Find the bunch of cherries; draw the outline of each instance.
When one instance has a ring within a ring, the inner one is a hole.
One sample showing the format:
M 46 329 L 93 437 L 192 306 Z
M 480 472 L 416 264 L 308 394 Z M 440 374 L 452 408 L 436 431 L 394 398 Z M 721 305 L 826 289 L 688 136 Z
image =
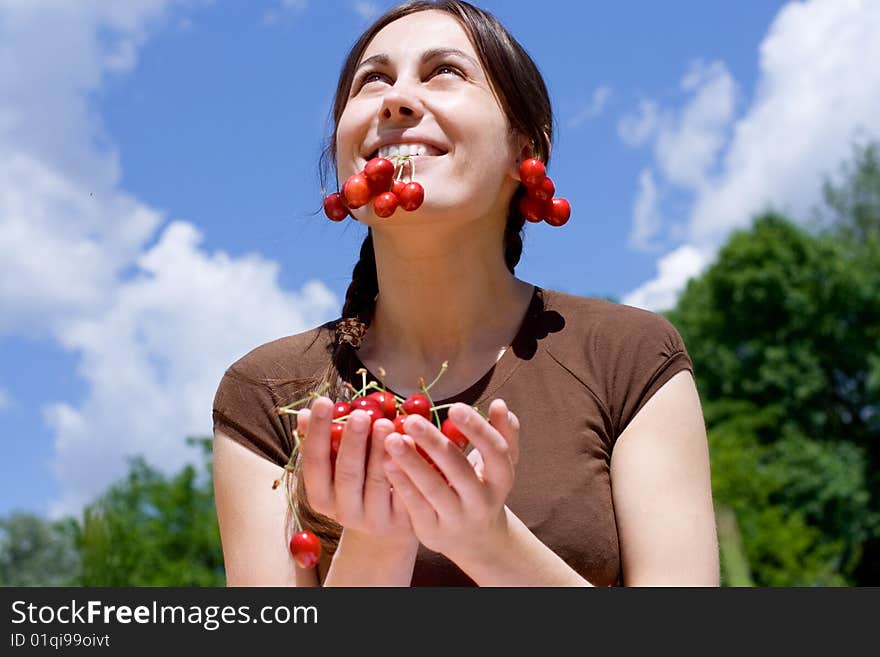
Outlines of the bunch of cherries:
M 525 218 L 530 222 L 537 223 L 544 221 L 553 226 L 562 226 L 570 219 L 571 209 L 569 202 L 563 198 L 554 197 L 556 190 L 552 179 L 546 175 L 546 167 L 539 158 L 531 158 L 522 162 L 520 168 L 520 177 L 527 190 L 526 194 L 520 199 L 519 208 Z
M 369 416 L 371 429 L 377 420 L 384 418 L 392 421 L 396 432 L 404 434 L 404 419 L 410 415 L 419 415 L 433 422 L 445 436 L 466 454 L 471 446 L 467 438 L 449 417 L 440 422 L 439 411 L 453 404 L 433 405 L 429 391 L 448 368 L 448 362 L 444 362 L 439 373 L 431 383 L 426 386 L 423 377 L 419 378 L 420 393 L 415 393 L 406 398 L 394 394 L 375 381 L 366 382 L 367 370 L 362 368 L 356 372 L 362 375 L 362 387 L 358 390 L 348 383 L 344 384 L 345 389 L 353 395 L 350 400 L 337 400 L 332 415 L 330 437 L 331 462 L 334 467 L 346 423 L 355 410 L 364 410 Z M 303 568 L 312 568 L 317 565 L 321 552 L 320 542 L 313 532 L 303 529 L 291 498 L 289 487 L 285 486 L 296 530 L 289 543 L 289 547 L 295 561 Z M 295 445 L 281 477 L 273 482 L 273 489 L 279 488 L 294 469 L 293 465 L 303 438 L 295 428 L 293 434 Z M 299 414 L 297 407 L 318 396 L 329 384 L 325 384 L 321 391 L 312 391 L 307 397 L 275 409 L 278 414 Z M 425 451 L 417 445 L 416 450 L 442 476 L 442 472 Z M 380 379 L 384 381 L 385 371 L 380 367 L 378 371 Z M 487 420 L 487 415 L 474 406 L 475 410 Z
M 413 211 L 420 207 L 424 199 L 424 189 L 420 183 L 414 181 L 415 173 L 414 162 L 409 155 L 395 156 L 396 164 L 387 158 L 376 157 L 367 162 L 363 170 L 349 177 L 343 185 L 341 191 L 330 194 L 324 199 L 324 208 L 326 216 L 334 221 L 342 221 L 348 216 L 350 210 L 359 208 L 367 204 L 372 200 L 375 213 L 380 218 L 390 217 L 399 206 L 406 211 Z M 408 163 L 410 171 L 410 182 L 403 182 L 403 173 Z

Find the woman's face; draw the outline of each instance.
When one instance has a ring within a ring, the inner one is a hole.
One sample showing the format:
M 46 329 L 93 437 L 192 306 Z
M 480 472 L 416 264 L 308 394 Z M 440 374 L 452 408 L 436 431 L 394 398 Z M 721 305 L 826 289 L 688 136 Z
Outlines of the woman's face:
M 350 95 L 337 127 L 337 165 L 340 183 L 363 168 L 383 144 L 418 143 L 428 147 L 428 154 L 414 157 L 416 179 L 425 188 L 425 201 L 415 214 L 428 215 L 482 216 L 493 211 L 506 215 L 507 204 L 518 183 L 517 145 L 509 133 L 507 120 L 494 95 L 489 80 L 468 37 L 456 19 L 441 11 L 423 11 L 400 18 L 379 31 L 364 51 L 355 74 Z M 369 204 L 352 212 L 358 219 L 368 224 L 408 219 L 409 212 L 399 210 L 389 219 L 378 219 Z

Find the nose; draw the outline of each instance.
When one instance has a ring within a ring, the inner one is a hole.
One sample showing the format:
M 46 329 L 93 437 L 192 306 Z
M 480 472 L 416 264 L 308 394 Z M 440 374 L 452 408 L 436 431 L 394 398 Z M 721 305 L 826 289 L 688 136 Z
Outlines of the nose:
M 394 86 L 390 87 L 384 96 L 380 110 L 380 118 L 384 120 L 412 119 L 421 117 L 422 114 L 421 105 L 408 85 L 402 85 L 399 79 Z

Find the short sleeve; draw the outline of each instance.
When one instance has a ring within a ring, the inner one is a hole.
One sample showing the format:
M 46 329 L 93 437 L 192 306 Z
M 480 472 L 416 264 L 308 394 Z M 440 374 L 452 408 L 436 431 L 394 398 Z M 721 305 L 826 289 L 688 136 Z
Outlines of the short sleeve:
M 267 382 L 245 376 L 232 366 L 225 373 L 221 380 L 215 395 L 212 414 L 214 431 L 219 431 L 263 457 L 281 466 L 287 463 L 291 448 L 288 430 L 282 417 L 274 411 L 278 404 L 272 389 Z
M 680 334 L 671 322 L 661 315 L 646 311 L 640 311 L 631 317 L 626 330 L 622 332 L 626 343 L 621 345 L 612 390 L 612 404 L 615 428 L 615 440 L 625 429 L 638 412 L 656 392 L 675 375 L 683 371 L 694 372 L 693 364 Z

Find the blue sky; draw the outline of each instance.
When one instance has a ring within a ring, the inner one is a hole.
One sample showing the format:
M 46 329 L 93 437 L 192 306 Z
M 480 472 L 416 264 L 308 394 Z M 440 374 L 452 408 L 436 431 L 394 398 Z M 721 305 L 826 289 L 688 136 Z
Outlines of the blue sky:
M 55 516 L 76 510 L 125 470 L 125 455 L 139 452 L 169 472 L 191 457 L 182 438 L 210 434 L 213 391 L 226 366 L 258 344 L 336 318 L 365 229 L 356 223 L 332 224 L 321 215 L 317 167 L 335 82 L 344 54 L 371 18 L 394 3 L 302 0 L 267 0 L 263 2 L 143 0 L 58 4 L 0 0 L 0 393 L 0 431 L 6 452 L 0 514 L 19 509 Z M 855 136 L 880 132 L 880 75 L 870 61 L 880 61 L 878 3 L 833 0 L 802 2 L 543 2 L 483 2 L 526 47 L 546 77 L 558 125 L 549 173 L 574 210 L 564 229 L 528 224 L 519 278 L 573 294 L 608 296 L 655 311 L 669 307 L 688 278 L 704 269 L 727 234 L 769 204 L 805 220 L 822 176 L 836 171 Z

